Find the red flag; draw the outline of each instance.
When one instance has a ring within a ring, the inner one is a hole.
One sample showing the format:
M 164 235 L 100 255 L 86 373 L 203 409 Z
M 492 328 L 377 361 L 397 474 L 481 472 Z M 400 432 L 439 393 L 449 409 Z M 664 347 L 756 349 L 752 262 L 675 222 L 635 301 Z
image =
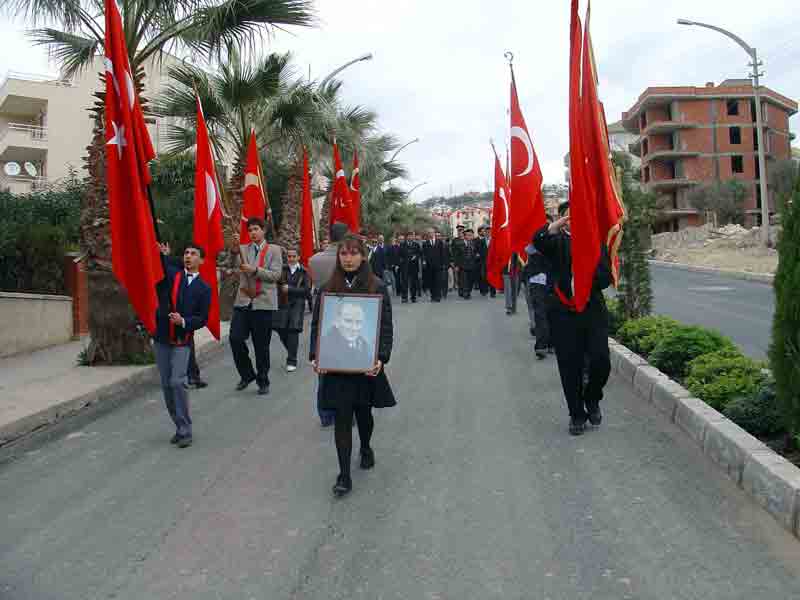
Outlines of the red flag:
M 358 233 L 358 223 L 354 221 L 354 216 L 351 204 L 351 199 L 338 148 L 335 140 L 333 146 L 334 170 L 334 179 L 331 202 L 330 220 L 331 224 L 338 222 L 346 223 L 351 233 Z
M 300 238 L 300 261 L 307 269 L 309 266 L 309 260 L 314 252 L 314 230 L 313 226 L 314 218 L 310 186 L 309 165 L 309 161 L 306 148 L 304 146 L 303 153 L 303 169 L 302 190 L 301 213 Z
M 487 262 L 487 280 L 492 287 L 500 290 L 503 286 L 502 271 L 512 255 L 510 231 L 508 192 L 507 181 L 495 151 L 495 187 L 492 214 L 492 227 Z
M 597 77 L 590 32 L 590 7 L 588 3 L 584 29 L 581 108 L 582 112 L 581 120 L 586 161 L 585 175 L 591 180 L 592 197 L 596 202 L 596 220 L 599 239 L 608 246 L 614 284 L 618 284 L 618 251 L 622 235 L 622 224 L 625 214 L 611 158 L 604 110 L 597 93 Z
M 357 227 L 356 231 L 360 231 L 361 219 L 361 205 L 360 182 L 359 167 L 357 149 L 354 154 L 353 170 L 351 176 L 350 192 L 353 215 L 353 221 Z
M 147 162 L 155 156 L 133 81 L 120 14 L 114 0 L 105 0 L 105 70 L 106 85 L 105 106 L 106 153 L 106 176 L 109 202 L 113 273 L 125 290 L 138 317 L 150 333 L 155 333 L 155 316 L 158 304 L 155 286 L 164 277 L 147 190 L 150 178 Z
M 194 205 L 194 243 L 205 250 L 205 259 L 200 268 L 200 276 L 211 288 L 212 292 L 207 327 L 216 339 L 220 340 L 220 314 L 216 256 L 224 247 L 222 227 L 221 197 L 207 129 L 200 101 L 197 97 L 197 140 Z
M 271 221 L 271 209 L 268 203 L 263 183 L 263 178 L 255 135 L 255 131 L 251 130 L 250 140 L 249 140 L 244 178 L 240 232 L 240 244 L 250 244 L 250 239 L 247 229 L 247 219 L 255 217 Z
M 511 190 L 510 205 L 510 226 L 511 246 L 513 251 L 521 253 L 531 241 L 533 234 L 546 223 L 543 198 L 541 188 L 543 179 L 539 164 L 519 103 L 514 75 L 512 66 L 511 73 L 511 105 L 510 116 L 511 156 L 509 177 Z

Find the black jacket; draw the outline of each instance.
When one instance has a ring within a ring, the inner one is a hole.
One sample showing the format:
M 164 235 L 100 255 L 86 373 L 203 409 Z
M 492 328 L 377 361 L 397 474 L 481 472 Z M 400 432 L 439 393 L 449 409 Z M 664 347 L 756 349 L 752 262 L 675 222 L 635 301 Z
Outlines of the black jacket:
M 399 262 L 400 249 L 399 245 L 390 245 L 386 247 L 385 262 L 385 269 L 392 269 L 398 266 Z
M 466 241 L 464 239 L 456 237 L 452 242 L 450 250 L 451 260 L 455 266 L 461 268 L 464 264 L 464 257 L 466 245 Z
M 182 264 L 173 261 L 162 255 L 162 260 L 165 276 L 156 286 L 156 291 L 158 299 L 158 307 L 156 313 L 156 331 L 153 339 L 160 343 L 176 345 L 186 345 L 190 340 L 194 331 L 206 327 L 211 299 L 211 289 L 198 275 L 187 288 L 187 280 Z M 169 313 L 178 312 L 185 319 L 185 328 L 178 325 L 174 328 L 175 340 L 170 339 Z M 178 291 L 176 306 L 172 306 L 172 292 L 175 280 L 180 274 L 181 278 Z
M 373 272 L 379 277 L 383 277 L 384 271 L 388 268 L 387 253 L 387 246 L 377 246 L 373 251 L 369 262 Z
M 422 249 L 424 260 L 428 268 L 432 270 L 438 271 L 446 269 L 449 265 L 450 261 L 450 254 L 447 246 L 443 241 L 439 240 L 434 242 L 428 241 L 424 241 Z
M 288 301 L 279 307 L 279 310 L 273 313 L 272 328 L 277 329 L 285 329 L 298 332 L 302 331 L 305 312 L 305 304 L 311 293 L 311 280 L 309 274 L 301 264 L 292 275 L 288 265 L 284 265 L 280 285 L 284 284 L 288 285 Z
M 416 269 L 418 270 L 422 260 L 422 250 L 419 244 L 414 241 L 409 241 L 405 240 L 400 246 L 400 264 L 401 268 L 407 268 L 411 273 Z
M 544 255 L 550 266 L 550 280 L 553 286 L 558 288 L 565 297 L 570 300 L 573 296 L 571 250 L 570 236 L 562 230 L 556 234 L 550 234 L 548 230 L 549 225 L 545 225 L 534 235 L 534 246 Z M 612 279 L 610 260 L 606 247 L 604 243 L 601 247 L 601 254 L 597 269 L 595 273 L 592 291 L 590 296 L 589 303 L 597 302 L 604 303 L 603 290 L 611 285 Z M 554 306 L 563 307 L 564 305 L 554 296 L 556 300 Z

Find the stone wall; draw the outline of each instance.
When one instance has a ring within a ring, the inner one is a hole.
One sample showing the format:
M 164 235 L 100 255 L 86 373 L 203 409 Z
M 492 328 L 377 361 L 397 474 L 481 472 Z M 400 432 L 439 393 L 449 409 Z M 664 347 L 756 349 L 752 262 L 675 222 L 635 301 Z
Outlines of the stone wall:
M 73 336 L 73 316 L 72 299 L 67 296 L 0 292 L 0 357 L 31 351 L 49 346 L 69 342 Z

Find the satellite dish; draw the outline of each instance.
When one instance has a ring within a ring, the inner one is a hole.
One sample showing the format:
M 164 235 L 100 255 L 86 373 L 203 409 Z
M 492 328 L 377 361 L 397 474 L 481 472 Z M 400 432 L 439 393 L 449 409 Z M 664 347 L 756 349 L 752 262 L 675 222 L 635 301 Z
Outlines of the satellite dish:
M 20 174 L 21 170 L 20 165 L 16 162 L 12 162 L 5 163 L 4 169 L 5 173 L 10 176 L 16 176 Z
M 38 173 L 36 167 L 33 163 L 29 162 L 25 162 L 24 165 L 24 169 L 28 175 L 32 177 L 36 177 Z

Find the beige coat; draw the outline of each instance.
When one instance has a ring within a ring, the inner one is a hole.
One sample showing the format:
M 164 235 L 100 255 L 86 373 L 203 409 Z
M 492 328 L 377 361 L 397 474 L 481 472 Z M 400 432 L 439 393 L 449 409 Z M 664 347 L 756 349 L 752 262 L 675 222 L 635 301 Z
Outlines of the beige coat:
M 253 310 L 278 310 L 278 301 L 277 282 L 282 278 L 282 247 L 270 243 L 265 257 L 264 266 L 259 268 L 255 274 L 239 273 L 239 288 L 234 306 L 239 307 L 247 306 L 252 302 Z M 240 255 L 234 257 L 234 267 L 238 270 L 242 260 L 253 266 L 258 266 L 258 257 L 255 251 L 255 245 L 251 244 L 240 245 Z M 255 294 L 257 280 L 261 280 L 261 291 L 257 297 L 251 299 L 251 295 Z

